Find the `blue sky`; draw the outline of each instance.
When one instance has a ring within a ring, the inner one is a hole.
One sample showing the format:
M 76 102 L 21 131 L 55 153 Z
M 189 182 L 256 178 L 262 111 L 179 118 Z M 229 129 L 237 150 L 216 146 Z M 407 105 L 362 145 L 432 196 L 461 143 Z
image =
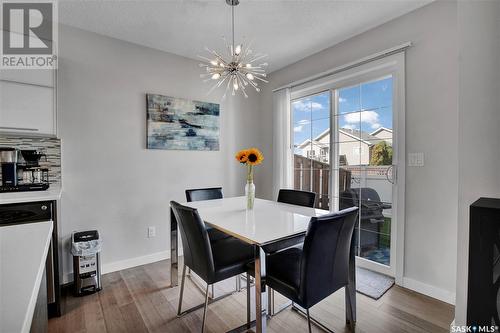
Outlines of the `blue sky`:
M 392 78 L 386 78 L 381 80 L 370 82 L 355 86 L 344 88 L 339 90 L 339 110 L 336 116 L 339 122 L 340 127 L 360 130 L 370 133 L 380 127 L 384 127 L 392 129 Z M 298 144 L 309 138 L 314 137 L 329 128 L 330 110 L 330 93 L 326 92 L 321 94 L 297 100 L 292 103 L 292 107 L 294 135 L 294 144 Z

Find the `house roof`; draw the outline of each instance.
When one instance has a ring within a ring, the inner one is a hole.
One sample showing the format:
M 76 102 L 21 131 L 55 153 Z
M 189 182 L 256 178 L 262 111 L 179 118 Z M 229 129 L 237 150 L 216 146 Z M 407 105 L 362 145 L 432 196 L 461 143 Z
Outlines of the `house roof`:
M 389 129 L 384 127 L 380 127 L 374 131 L 370 133 L 370 135 L 374 135 L 373 136 L 379 133 L 384 130 L 387 131 L 391 133 L 393 132 L 392 129 Z
M 344 128 L 340 128 L 338 131 L 356 140 L 360 140 L 370 146 L 384 140 L 376 137 L 369 133 L 362 131 L 351 129 Z M 321 133 L 312 140 L 316 142 L 320 140 L 330 133 L 330 129 L 327 129 Z M 311 142 L 310 138 L 306 140 L 298 145 L 298 148 L 303 148 Z
M 363 131 L 353 129 L 341 128 L 340 127 L 339 131 L 358 140 L 364 141 L 369 145 L 379 142 L 381 139 L 370 134 L 370 133 Z

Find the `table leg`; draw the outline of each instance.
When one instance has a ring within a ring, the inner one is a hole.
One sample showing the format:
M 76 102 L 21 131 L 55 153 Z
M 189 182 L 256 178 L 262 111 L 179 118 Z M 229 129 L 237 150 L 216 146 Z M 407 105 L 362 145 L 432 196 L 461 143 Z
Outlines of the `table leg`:
M 171 287 L 178 286 L 178 228 L 177 221 L 174 214 L 172 209 L 170 209 L 170 219 L 171 253 L 170 267 L 171 279 Z
M 266 309 L 265 302 L 266 304 L 266 289 L 264 283 L 265 283 L 266 269 L 265 270 L 266 265 L 265 261 L 266 259 L 266 255 L 264 251 L 258 246 L 256 246 L 255 255 L 255 293 L 256 315 L 256 333 L 262 333 L 266 332 L 266 326 L 267 322 Z
M 351 241 L 349 260 L 349 273 L 348 284 L 345 288 L 346 315 L 346 322 L 352 330 L 353 332 L 356 320 L 356 280 L 355 259 L 356 247 L 354 234 Z

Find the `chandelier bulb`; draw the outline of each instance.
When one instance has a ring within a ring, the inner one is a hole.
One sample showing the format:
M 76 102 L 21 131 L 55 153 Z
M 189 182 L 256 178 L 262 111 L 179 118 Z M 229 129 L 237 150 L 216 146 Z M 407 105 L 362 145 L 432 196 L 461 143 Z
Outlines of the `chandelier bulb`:
M 209 62 L 214 66 L 217 66 L 218 64 L 219 63 L 215 60 L 213 60 Z
M 236 90 L 237 91 L 239 87 L 238 83 L 236 82 L 234 82 L 233 86 L 234 90 Z
M 213 74 L 211 78 L 214 80 L 216 80 L 220 78 L 221 76 L 221 74 L 220 73 L 216 73 L 214 74 Z
M 250 80 L 254 80 L 254 78 L 253 74 L 249 73 L 247 73 L 246 76 L 246 78 Z
M 239 56 L 242 50 L 242 45 L 240 44 L 236 46 L 235 49 L 235 55 L 238 56 Z

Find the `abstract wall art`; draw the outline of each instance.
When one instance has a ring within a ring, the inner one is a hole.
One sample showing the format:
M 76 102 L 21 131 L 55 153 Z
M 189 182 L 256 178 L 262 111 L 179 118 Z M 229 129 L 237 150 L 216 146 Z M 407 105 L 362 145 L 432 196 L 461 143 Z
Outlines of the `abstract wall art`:
M 203 102 L 165 96 L 154 94 L 147 94 L 147 149 L 179 150 L 219 151 L 219 126 L 220 105 L 213 103 Z

